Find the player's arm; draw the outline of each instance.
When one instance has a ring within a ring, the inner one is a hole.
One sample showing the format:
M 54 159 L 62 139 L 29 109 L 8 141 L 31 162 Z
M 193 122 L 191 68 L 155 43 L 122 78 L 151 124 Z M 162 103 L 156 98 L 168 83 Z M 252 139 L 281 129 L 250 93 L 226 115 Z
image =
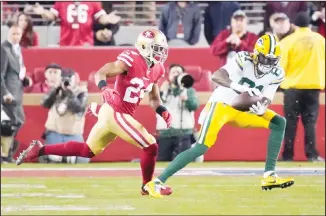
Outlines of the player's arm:
M 150 105 L 156 112 L 158 114 L 163 118 L 167 125 L 168 128 L 169 126 L 170 128 L 172 119 L 171 115 L 166 108 L 162 104 L 162 102 L 160 98 L 160 92 L 159 88 L 157 84 L 153 84 L 153 86 L 151 92 L 149 92 L 149 103 Z
M 284 80 L 284 74 L 283 77 L 274 81 L 271 83 L 263 90 L 262 95 L 265 100 L 266 98 L 266 102 L 265 102 L 267 105 L 268 106 L 273 100 L 278 88 L 280 85 Z
M 128 71 L 129 67 L 126 63 L 120 60 L 118 60 L 114 62 L 107 63 L 103 66 L 95 73 L 94 77 L 96 85 L 101 89 L 108 84 L 106 82 L 107 77 L 111 77 L 116 76 L 120 74 L 124 73 Z
M 230 78 L 234 77 L 241 76 L 243 66 L 242 66 L 237 54 L 236 58 L 225 65 L 219 69 L 215 72 L 214 73 L 212 77 L 212 80 L 219 85 L 222 86 L 233 89 L 234 90 L 239 93 L 246 92 L 245 87 L 235 82 Z
M 151 107 L 155 110 L 161 105 L 162 105 L 162 102 L 160 96 L 160 92 L 159 88 L 157 84 L 153 84 L 153 86 L 151 92 L 149 92 L 149 103 Z

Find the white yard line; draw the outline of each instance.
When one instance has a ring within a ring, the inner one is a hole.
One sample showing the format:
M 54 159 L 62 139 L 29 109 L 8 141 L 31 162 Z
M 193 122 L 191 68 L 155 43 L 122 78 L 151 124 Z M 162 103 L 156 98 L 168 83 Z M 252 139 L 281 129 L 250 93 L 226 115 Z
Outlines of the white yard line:
M 24 188 L 22 189 L 31 188 L 44 188 L 42 189 L 46 188 L 46 186 L 41 184 L 1 184 L 1 189 L 8 188 Z
M 138 171 L 141 169 L 139 168 L 134 168 L 122 167 L 110 168 L 112 167 L 105 168 L 101 167 L 101 168 L 97 167 L 91 168 L 73 168 L 69 167 L 63 168 L 52 168 L 40 167 L 36 167 L 34 168 L 1 168 L 1 171 L 89 171 L 87 170 L 94 171 Z M 245 170 L 246 171 L 261 171 L 265 170 L 262 168 L 258 168 L 238 167 L 210 167 L 208 168 L 205 167 L 201 168 L 185 168 L 182 170 L 187 171 L 219 171 L 217 170 L 225 171 L 229 170 L 230 171 L 238 170 L 241 171 Z M 276 169 L 276 171 L 325 171 L 325 167 L 298 167 L 292 168 L 294 167 L 288 168 L 281 167 Z M 162 171 L 166 168 L 156 168 L 156 171 Z
M 194 186 L 195 185 L 179 184 L 181 185 L 176 185 L 176 187 L 204 187 L 202 188 L 209 187 L 260 187 L 260 185 L 259 184 L 255 185 L 251 185 L 249 184 L 245 185 L 233 184 L 214 184 L 197 184 Z M 311 185 L 305 184 L 294 184 L 295 187 L 325 187 L 325 184 L 309 184 Z M 232 190 L 227 190 L 230 191 L 234 191 Z M 235 191 L 237 191 L 236 189 Z
M 73 199 L 78 198 L 82 198 L 86 197 L 82 194 L 61 194 L 43 193 L 1 193 L 1 197 L 19 198 L 22 197 L 46 197 L 63 198 L 68 198 Z
M 87 206 L 78 206 L 68 205 L 64 206 L 48 205 L 27 205 L 19 206 L 15 205 L 17 206 L 1 206 L 1 212 L 5 213 L 7 212 L 26 211 L 85 211 L 104 210 L 124 210 L 128 211 L 136 209 L 131 206 L 127 205 L 123 205 L 119 206 L 120 205 L 113 206 L 115 205 L 109 206 L 105 206 L 104 208 Z

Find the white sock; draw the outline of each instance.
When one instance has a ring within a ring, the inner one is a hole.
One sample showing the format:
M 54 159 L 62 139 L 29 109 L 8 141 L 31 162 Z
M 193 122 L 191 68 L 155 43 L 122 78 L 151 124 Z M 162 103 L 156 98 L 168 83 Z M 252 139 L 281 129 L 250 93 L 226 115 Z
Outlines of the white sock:
M 271 174 L 275 174 L 276 176 L 275 171 L 266 171 L 268 172 L 264 172 L 263 177 L 264 178 L 265 178 L 271 175 Z

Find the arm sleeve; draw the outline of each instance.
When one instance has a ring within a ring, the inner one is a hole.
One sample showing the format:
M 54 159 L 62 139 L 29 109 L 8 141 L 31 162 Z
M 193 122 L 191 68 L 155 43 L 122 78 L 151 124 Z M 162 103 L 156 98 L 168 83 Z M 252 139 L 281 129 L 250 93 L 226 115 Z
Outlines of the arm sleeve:
M 215 56 L 219 56 L 225 54 L 227 54 L 229 51 L 229 46 L 227 42 L 226 43 L 226 38 L 230 35 L 226 33 L 228 32 L 227 31 L 223 31 L 218 34 L 218 35 L 214 40 L 210 47 L 212 55 Z
M 280 84 L 271 84 L 273 85 L 269 85 L 262 93 L 263 96 L 266 97 L 272 101 L 273 101 L 273 99 L 278 88 Z
M 242 58 L 240 53 L 237 53 L 235 57 L 231 60 L 226 63 L 222 68 L 226 70 L 228 73 L 231 80 L 233 81 L 238 77 L 242 76 L 243 74 L 243 68 L 244 60 Z
M 50 7 L 50 12 L 52 12 L 57 18 L 60 17 L 60 4 L 62 3 L 58 2 L 55 2 L 55 3 L 51 9 Z
M 85 112 L 87 104 L 87 92 L 81 92 L 83 93 L 79 93 L 77 96 L 73 96 L 69 98 L 67 104 L 67 108 L 74 113 L 76 113 Z
M 4 49 L 5 48 L 1 47 L 1 89 L 2 95 L 5 95 L 9 93 L 9 92 L 6 86 L 5 77 L 7 72 L 8 62 L 8 58 L 7 54 Z
M 103 24 L 96 22 L 94 22 L 93 26 L 93 30 L 96 35 L 97 30 L 98 31 L 104 29 L 105 26 Z
M 278 69 L 279 73 L 277 73 L 277 75 L 276 79 L 271 82 L 263 91 L 262 94 L 263 96 L 269 98 L 272 102 L 274 97 L 274 96 L 277 90 L 280 85 L 284 80 L 285 76 L 285 73 L 283 69 L 279 67 Z
M 113 35 L 117 33 L 120 27 L 120 25 L 118 24 L 111 24 L 111 29 L 109 30 L 111 30 Z
M 117 56 L 117 60 L 119 60 L 123 62 L 129 67 L 133 67 L 134 61 L 133 55 L 139 55 L 133 51 L 127 50 L 125 51 L 124 51 Z
M 50 92 L 45 95 L 42 100 L 41 105 L 46 108 L 50 109 L 53 105 L 55 102 L 57 93 L 59 92 L 59 88 L 53 88 Z
M 93 16 L 95 20 L 98 20 L 100 16 L 101 17 L 103 15 L 107 14 L 106 13 L 103 9 L 100 2 L 91 2 L 95 5 L 94 6 Z
M 198 43 L 200 35 L 201 29 L 201 12 L 199 7 L 198 6 L 197 10 L 194 15 L 193 24 L 192 34 L 189 40 L 189 44 L 192 45 L 196 44 L 197 43 Z
M 196 93 L 194 89 L 193 88 L 189 88 L 188 90 L 187 88 L 187 95 L 188 99 L 185 102 L 185 106 L 189 111 L 193 111 L 197 110 L 199 106 L 199 102 L 197 98 L 195 93 Z

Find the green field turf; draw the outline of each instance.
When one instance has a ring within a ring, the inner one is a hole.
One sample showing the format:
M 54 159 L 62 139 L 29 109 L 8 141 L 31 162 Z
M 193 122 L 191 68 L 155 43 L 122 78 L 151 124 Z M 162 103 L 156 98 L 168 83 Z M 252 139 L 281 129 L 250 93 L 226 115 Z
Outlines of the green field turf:
M 98 178 L 82 177 L 68 177 L 46 178 L 42 177 L 26 178 L 1 178 L 1 215 L 118 215 L 155 215 L 172 214 L 177 215 L 184 214 L 201 215 L 205 214 L 220 215 L 325 215 L 325 176 L 295 176 L 295 185 L 285 189 L 274 189 L 270 191 L 262 191 L 260 185 L 260 176 L 175 176 L 167 182 L 174 188 L 174 192 L 171 196 L 158 199 L 142 196 L 138 193 L 142 177 L 102 177 Z M 263 163 L 199 163 L 190 165 L 196 167 L 262 167 Z M 325 163 L 287 163 L 287 165 L 280 163 L 279 166 L 286 167 L 324 167 Z M 84 167 L 139 167 L 137 163 L 117 164 L 89 164 Z M 25 164 L 19 167 L 68 167 L 63 165 L 33 165 Z M 6 168 L 12 168 L 12 165 L 5 165 Z M 158 166 L 166 166 L 165 163 Z M 77 167 L 71 165 L 69 167 Z

